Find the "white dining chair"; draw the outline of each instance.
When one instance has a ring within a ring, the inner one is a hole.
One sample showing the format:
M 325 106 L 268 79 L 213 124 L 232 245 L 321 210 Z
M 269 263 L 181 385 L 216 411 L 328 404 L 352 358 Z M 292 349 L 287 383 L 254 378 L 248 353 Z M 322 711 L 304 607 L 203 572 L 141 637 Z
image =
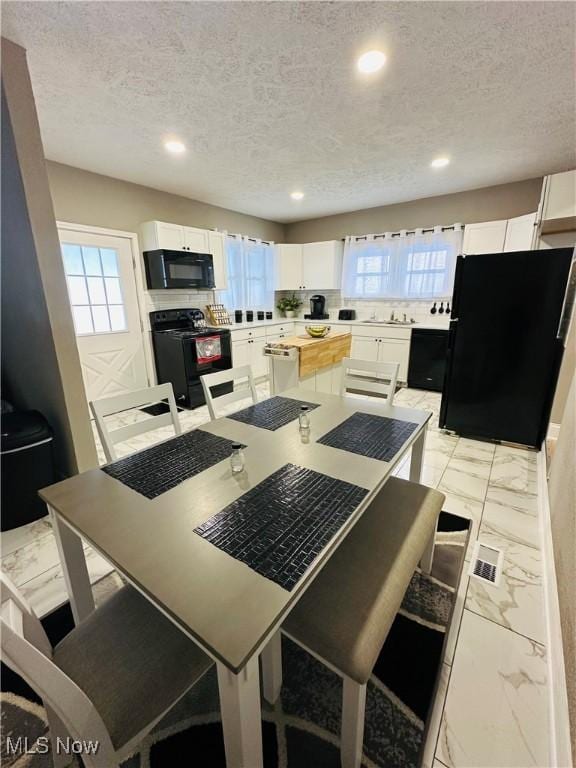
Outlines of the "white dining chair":
M 153 727 L 211 667 L 213 662 L 202 650 L 132 587 L 126 585 L 108 599 L 53 648 L 41 623 L 27 602 L 6 576 L 1 574 L 1 642 L 3 661 L 41 696 L 47 712 L 55 768 L 70 764 L 70 756 L 53 749 L 58 738 L 98 741 L 99 746 L 93 755 L 83 751 L 82 760 L 86 768 L 117 768 L 132 752 Z
M 172 425 L 177 436 L 182 433 L 173 391 L 171 383 L 162 384 L 128 393 L 108 397 L 90 402 L 90 407 L 94 417 L 97 430 L 108 462 L 115 461 L 118 457 L 114 446 L 141 434 L 167 426 Z M 156 404 L 162 401 L 167 401 L 169 412 L 136 421 L 112 430 L 105 419 L 112 415 Z
M 218 400 L 218 406 L 223 407 L 251 396 L 253 403 L 257 403 L 258 399 L 252 369 L 248 364 L 201 376 L 200 379 L 211 420 L 218 419 L 214 402 Z M 234 385 L 233 391 L 220 395 L 213 394 L 212 389 L 220 385 L 230 383 Z
M 348 389 L 363 392 L 376 394 L 386 398 L 387 404 L 392 405 L 395 393 L 399 367 L 398 363 L 370 361 L 346 357 L 342 360 L 341 369 L 341 379 L 340 394 L 345 395 Z
M 365 705 L 368 681 L 419 561 L 427 562 L 426 571 L 431 566 L 437 520 L 446 497 L 434 489 L 397 478 L 390 479 L 291 611 L 281 628 L 282 632 L 343 679 L 341 730 L 341 764 L 343 768 L 360 768 L 363 744 Z M 280 633 L 276 634 L 262 654 L 263 693 L 266 700 L 273 705 L 280 692 L 282 677 Z

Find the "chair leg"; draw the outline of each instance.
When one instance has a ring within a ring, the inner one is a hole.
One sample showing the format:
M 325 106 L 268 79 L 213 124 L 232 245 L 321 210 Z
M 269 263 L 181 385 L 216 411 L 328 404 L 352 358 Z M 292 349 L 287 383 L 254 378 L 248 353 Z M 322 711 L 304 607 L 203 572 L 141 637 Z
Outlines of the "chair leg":
M 279 697 L 282 685 L 282 664 L 281 641 L 281 632 L 277 631 L 263 650 L 261 654 L 263 695 L 265 700 L 273 705 Z
M 436 532 L 436 528 L 435 528 L 426 546 L 426 548 L 421 558 L 420 563 L 420 567 L 423 573 L 430 574 L 432 569 Z
M 343 689 L 341 735 L 341 762 L 342 768 L 360 768 L 363 748 L 364 725 L 367 684 L 361 685 L 347 677 L 343 678 Z

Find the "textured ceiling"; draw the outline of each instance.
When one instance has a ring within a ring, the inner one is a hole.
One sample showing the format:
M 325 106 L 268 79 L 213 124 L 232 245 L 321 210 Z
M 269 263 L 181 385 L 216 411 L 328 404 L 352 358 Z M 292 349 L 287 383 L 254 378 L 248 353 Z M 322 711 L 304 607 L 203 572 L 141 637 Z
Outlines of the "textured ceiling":
M 26 47 L 47 158 L 277 221 L 297 220 L 527 178 L 575 165 L 574 45 L 576 5 L 570 2 L 263 2 L 3 2 L 3 35 Z M 370 78 L 357 75 L 354 61 L 361 52 L 376 47 L 386 51 L 389 63 L 384 71 Z M 177 134 L 190 148 L 185 156 L 168 157 L 160 142 L 166 134 Z M 449 154 L 454 161 L 447 169 L 432 171 L 428 163 L 438 154 Z M 305 191 L 305 200 L 295 204 L 288 196 L 294 188 Z

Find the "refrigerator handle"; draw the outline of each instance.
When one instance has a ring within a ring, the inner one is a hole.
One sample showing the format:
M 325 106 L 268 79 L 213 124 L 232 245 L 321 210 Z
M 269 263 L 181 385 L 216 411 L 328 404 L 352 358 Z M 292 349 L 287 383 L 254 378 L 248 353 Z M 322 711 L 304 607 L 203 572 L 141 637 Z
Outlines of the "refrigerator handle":
M 452 296 L 452 301 L 451 320 L 453 321 L 458 319 L 460 298 L 460 291 L 465 261 L 465 255 L 459 254 L 457 258 L 454 281 Z
M 575 302 L 576 290 L 576 254 L 572 259 L 568 278 L 567 285 L 561 314 L 557 334 L 557 338 L 565 342 L 568 332 Z

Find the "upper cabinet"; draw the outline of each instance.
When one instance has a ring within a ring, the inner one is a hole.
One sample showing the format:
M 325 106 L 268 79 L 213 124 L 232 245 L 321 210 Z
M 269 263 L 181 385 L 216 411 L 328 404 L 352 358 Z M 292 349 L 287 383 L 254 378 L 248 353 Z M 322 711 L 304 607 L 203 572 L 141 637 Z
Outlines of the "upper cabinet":
M 541 205 L 541 230 L 542 234 L 558 233 L 576 230 L 576 170 L 555 174 L 545 177 Z
M 507 225 L 507 219 L 487 222 L 465 225 L 462 249 L 464 254 L 496 253 L 504 251 L 504 247 Z
M 278 244 L 277 249 L 277 290 L 326 290 L 341 289 L 341 278 L 343 243 L 339 241 L 324 241 L 315 243 L 299 244 Z
M 506 220 L 499 220 L 465 225 L 462 249 L 464 254 L 494 253 L 511 251 L 528 250 L 534 248 L 537 213 L 533 213 Z
M 535 212 L 508 220 L 503 250 L 506 252 L 511 251 L 533 250 L 536 236 L 536 231 L 537 213 Z
M 215 284 L 215 290 L 227 289 L 227 277 L 226 260 L 224 243 L 225 235 L 221 233 L 203 229 L 156 221 L 150 221 L 141 225 L 141 246 L 143 251 L 161 249 L 169 250 L 188 251 L 198 253 L 210 253 L 213 257 Z

